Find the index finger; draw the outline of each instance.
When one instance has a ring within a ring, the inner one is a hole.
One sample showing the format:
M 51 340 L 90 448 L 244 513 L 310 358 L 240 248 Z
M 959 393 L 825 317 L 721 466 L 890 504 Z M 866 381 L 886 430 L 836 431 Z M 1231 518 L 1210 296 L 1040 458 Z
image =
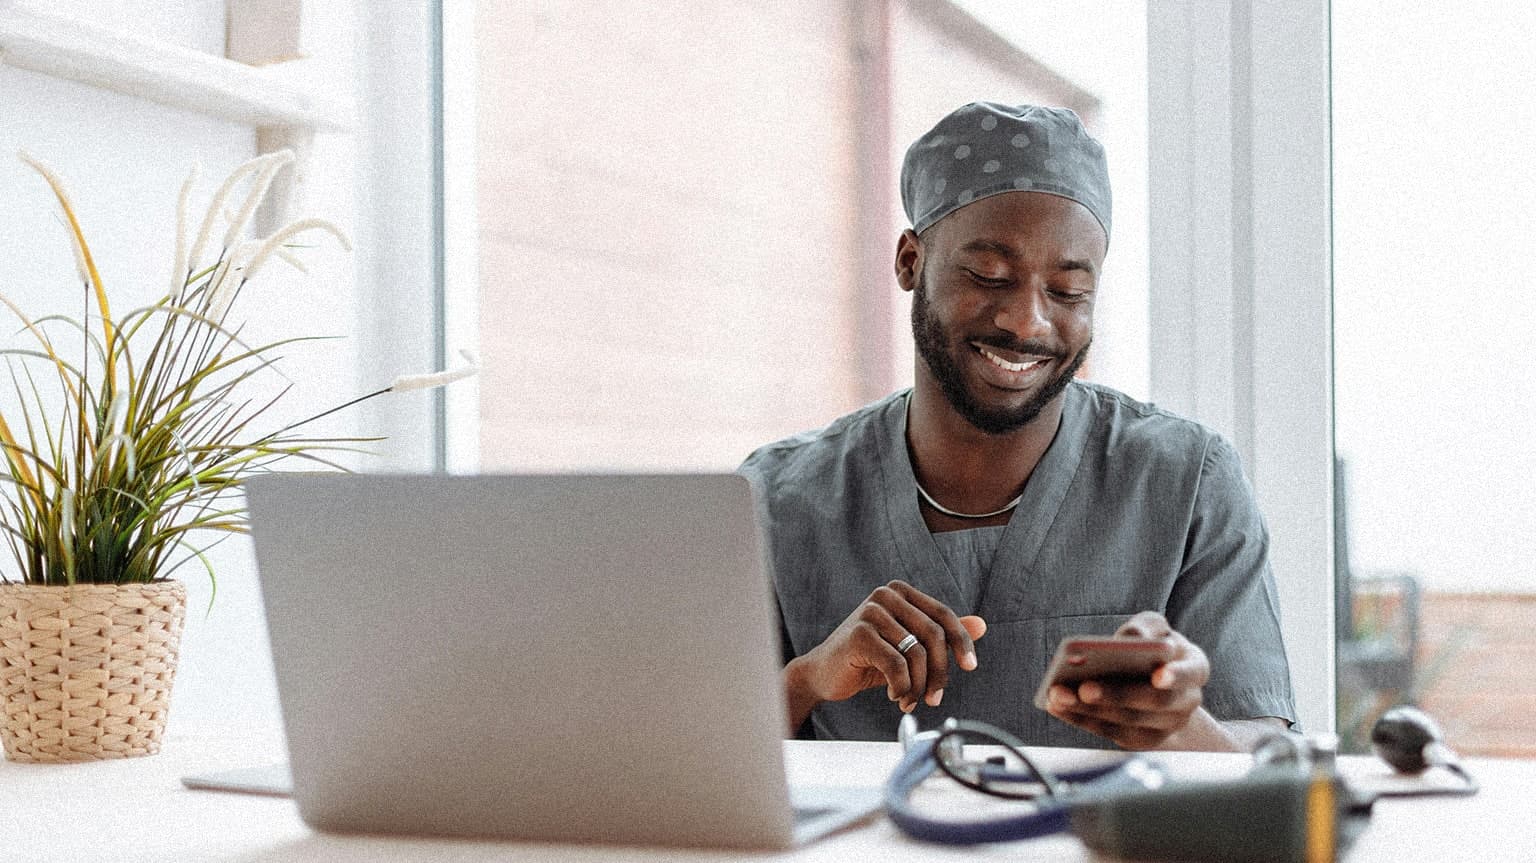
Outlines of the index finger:
M 962 670 L 974 670 L 977 666 L 974 644 L 971 636 L 956 614 L 944 604 L 900 580 L 891 582 L 888 586 L 899 593 L 906 601 L 940 625 L 944 631 L 948 646 Z

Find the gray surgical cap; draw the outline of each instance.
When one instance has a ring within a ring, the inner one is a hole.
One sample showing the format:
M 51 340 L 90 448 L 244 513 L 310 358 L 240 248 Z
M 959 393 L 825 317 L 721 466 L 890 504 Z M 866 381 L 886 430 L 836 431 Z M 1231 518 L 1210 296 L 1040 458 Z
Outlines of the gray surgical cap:
M 1108 238 L 1111 224 L 1111 193 L 1103 147 L 1086 132 L 1077 115 L 1071 109 L 977 102 L 958 108 L 911 145 L 904 158 L 901 175 L 901 190 L 904 209 L 918 234 L 956 209 L 988 196 L 1011 191 L 1036 191 L 1064 197 L 1082 205 L 1099 220 Z

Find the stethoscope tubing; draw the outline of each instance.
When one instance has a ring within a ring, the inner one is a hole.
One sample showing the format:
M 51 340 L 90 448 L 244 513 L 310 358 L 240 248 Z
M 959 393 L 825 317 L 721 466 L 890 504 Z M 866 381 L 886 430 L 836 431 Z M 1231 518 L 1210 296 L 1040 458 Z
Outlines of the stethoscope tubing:
M 943 844 L 969 845 L 1034 838 L 1067 831 L 1071 825 L 1071 804 L 1099 793 L 1145 786 L 1125 771 L 1126 761 L 1059 775 L 1056 779 L 1081 785 L 1070 798 L 1043 796 L 1035 801 L 1033 811 L 981 820 L 946 820 L 924 815 L 911 805 L 912 791 L 937 770 L 934 739 L 916 743 L 907 750 L 884 787 L 884 801 L 888 816 L 904 833 L 919 840 Z M 982 769 L 982 777 L 990 782 L 1033 782 L 1033 775 L 987 764 Z

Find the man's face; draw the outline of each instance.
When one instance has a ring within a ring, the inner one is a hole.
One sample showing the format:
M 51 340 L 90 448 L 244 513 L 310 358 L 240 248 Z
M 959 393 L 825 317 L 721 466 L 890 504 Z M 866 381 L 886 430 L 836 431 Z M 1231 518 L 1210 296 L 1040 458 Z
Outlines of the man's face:
M 952 407 L 978 430 L 1000 435 L 1025 427 L 1061 394 L 1085 359 L 1092 337 L 1092 309 L 1107 241 L 1101 226 L 1084 207 L 1067 199 L 1042 193 L 1016 192 L 992 196 L 963 207 L 929 228 L 920 240 L 907 235 L 922 250 L 909 273 L 898 272 L 904 287 L 914 291 L 912 324 L 918 355 Z

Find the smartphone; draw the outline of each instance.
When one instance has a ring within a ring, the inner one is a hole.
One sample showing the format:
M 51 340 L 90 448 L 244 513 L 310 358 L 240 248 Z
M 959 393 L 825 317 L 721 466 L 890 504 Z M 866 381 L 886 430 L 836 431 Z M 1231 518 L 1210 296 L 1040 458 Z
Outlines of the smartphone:
M 1046 710 L 1049 688 L 1055 684 L 1072 685 L 1088 680 L 1102 680 L 1114 683 L 1149 681 L 1152 673 L 1172 658 L 1173 646 L 1169 639 L 1134 636 L 1068 636 L 1061 641 L 1035 696 L 1034 705 Z

